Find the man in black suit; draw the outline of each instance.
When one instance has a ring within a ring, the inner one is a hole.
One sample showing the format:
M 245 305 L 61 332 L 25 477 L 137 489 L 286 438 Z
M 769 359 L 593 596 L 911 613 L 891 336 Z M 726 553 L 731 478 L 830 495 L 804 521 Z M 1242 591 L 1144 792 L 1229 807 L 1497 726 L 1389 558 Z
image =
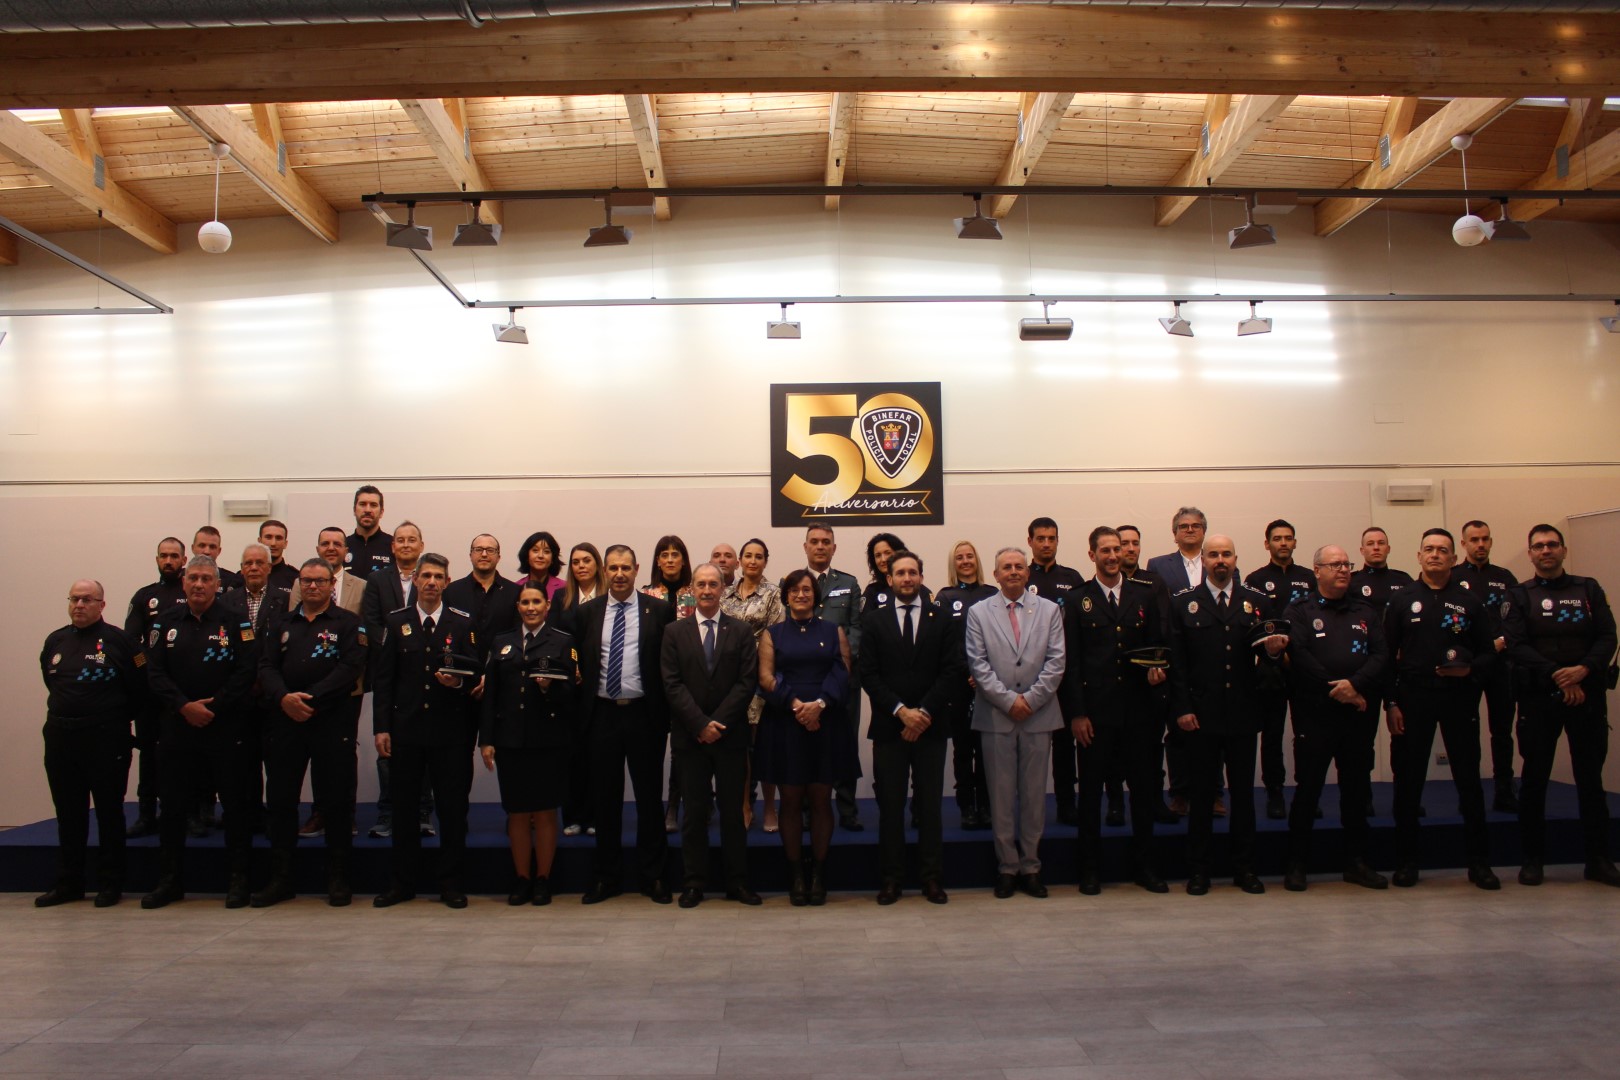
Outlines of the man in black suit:
M 678 621 L 664 634 L 661 649 L 661 676 L 671 721 L 671 743 L 687 807 L 703 807 L 717 794 L 727 898 L 755 907 L 763 901 L 747 885 L 746 832 L 742 815 L 749 742 L 747 711 L 758 683 L 758 655 L 753 633 L 747 624 L 719 610 L 725 583 L 721 569 L 711 562 L 698 566 L 691 577 L 696 609 L 693 617 Z M 685 880 L 679 902 L 682 909 L 698 906 L 708 881 L 709 849 L 706 814 L 688 811 L 680 828 Z
M 866 609 L 862 617 L 861 681 L 872 707 L 867 736 L 873 743 L 874 783 L 879 806 L 879 838 L 883 878 L 877 902 L 886 906 L 899 900 L 904 867 L 906 796 L 909 782 L 913 786 L 920 876 L 923 894 L 931 903 L 942 904 L 949 900 L 941 884 L 943 872 L 942 797 L 949 710 L 953 691 L 965 682 L 965 651 L 956 631 L 957 621 L 946 617 L 920 594 L 923 578 L 921 558 L 906 550 L 891 555 L 888 573 L 893 596 L 891 604 Z
M 254 543 L 246 546 L 241 557 L 242 585 L 226 589 L 222 601 L 246 615 L 253 628 L 260 651 L 279 629 L 279 625 L 288 613 L 290 591 L 272 582 L 273 554 L 266 544 Z M 255 832 L 264 832 L 265 758 L 264 736 L 267 722 L 274 719 L 256 681 L 251 706 L 243 715 L 247 733 L 244 750 L 253 761 L 248 770 L 249 806 L 254 819 Z
M 428 552 L 418 562 L 416 603 L 385 617 L 374 684 L 374 727 L 377 755 L 391 759 L 391 799 L 396 806 L 416 806 L 425 780 L 430 780 L 438 799 L 440 846 L 437 871 L 442 903 L 454 909 L 468 906 L 462 885 L 476 722 L 468 697 L 478 678 L 443 669 L 476 667 L 478 646 L 470 616 L 441 602 L 449 578 L 447 558 Z M 420 867 L 421 833 L 414 828 L 396 828 L 392 835 L 393 881 L 389 890 L 374 899 L 375 907 L 388 907 L 414 898 Z
M 573 623 L 579 643 L 584 724 L 589 737 L 596 823 L 595 881 L 581 901 L 593 905 L 622 892 L 623 852 L 624 775 L 627 766 L 636 803 L 638 870 L 643 894 L 663 905 L 674 899 L 664 877 L 668 845 L 663 826 L 662 763 L 669 729 L 661 677 L 661 646 L 665 628 L 675 617 L 672 604 L 634 591 L 638 564 L 634 551 L 626 545 L 612 545 L 602 557 L 609 592 L 582 605 Z
M 424 549 L 424 540 L 418 525 L 408 520 L 397 525 L 391 540 L 393 563 L 363 577 L 365 585 L 361 608 L 362 623 L 371 634 L 380 634 L 386 615 L 416 603 L 415 573 L 418 561 Z M 390 760 L 380 756 L 376 760 L 378 783 L 377 820 L 367 834 L 372 838 L 389 838 L 393 829 L 393 806 L 390 796 Z M 428 836 L 433 807 L 431 789 L 425 788 L 419 810 L 419 828 Z M 381 654 L 381 649 L 373 649 L 369 658 L 368 683 L 375 683 L 375 669 Z
M 1173 536 L 1177 547 L 1176 551 L 1151 558 L 1147 568 L 1161 580 L 1172 595 L 1182 590 L 1200 584 L 1202 579 L 1201 553 L 1207 529 L 1207 518 L 1198 507 L 1186 506 L 1179 509 L 1173 517 Z

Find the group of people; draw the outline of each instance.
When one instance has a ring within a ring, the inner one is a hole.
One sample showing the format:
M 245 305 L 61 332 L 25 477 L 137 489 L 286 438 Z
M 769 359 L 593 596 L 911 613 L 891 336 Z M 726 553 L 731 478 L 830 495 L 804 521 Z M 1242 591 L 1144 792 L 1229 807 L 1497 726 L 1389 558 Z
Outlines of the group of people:
M 1441 527 L 1423 534 L 1416 579 L 1390 567 L 1384 530 L 1364 530 L 1359 570 L 1342 546 L 1319 546 L 1307 568 L 1294 563 L 1295 528 L 1281 519 L 1265 527 L 1266 565 L 1238 579 L 1238 546 L 1186 506 L 1171 521 L 1176 550 L 1142 565 L 1139 527 L 1095 527 L 1086 539 L 1092 577 L 1058 563 L 1058 524 L 1042 516 L 985 566 L 971 541 L 954 545 L 937 594 L 924 583 L 924 560 L 890 532 L 867 541 L 868 584 L 834 567 L 835 531 L 820 522 L 805 530 L 804 563 L 773 582 L 765 541 L 718 545 L 695 567 L 680 537 L 660 538 L 646 582 L 630 546 L 577 544 L 568 553 L 544 530 L 524 541 L 516 580 L 501 575 L 498 538 L 474 536 L 462 578 L 408 520 L 382 531 L 383 493 L 367 484 L 354 495 L 355 531 L 321 529 L 313 559 L 289 564 L 285 524 L 267 520 L 233 572 L 220 567 L 217 530 L 158 544 L 159 581 L 135 593 L 123 630 L 104 621 L 104 589 L 90 578 L 71 585 L 68 625 L 47 637 L 40 664 L 49 692 L 44 761 L 61 831 L 57 884 L 35 902 L 45 907 L 85 897 L 89 803 L 98 817 L 97 906 L 118 903 L 124 883 L 124 799 L 133 746 L 140 750 L 136 833 L 161 835 L 161 876 L 141 905 L 158 909 L 185 897 L 184 841 L 218 793 L 229 860 L 226 906 L 269 906 L 293 897 L 292 855 L 299 835 L 325 834 L 329 903 L 348 905 L 361 703 L 371 693 L 380 796 L 374 835 L 392 838 L 392 880 L 375 907 L 413 900 L 423 877 L 421 837 L 439 823 L 432 877 L 446 906 L 463 908 L 467 821 L 475 761 L 496 772 L 514 866 L 510 904 L 548 904 L 558 835 L 595 835 L 590 905 L 622 893 L 629 862 L 637 888 L 654 902 L 698 906 L 712 886 L 747 906 L 762 903 L 746 877 L 746 836 L 760 789 L 765 829 L 780 832 L 794 906 L 824 904 L 834 823 L 856 830 L 860 692 L 869 700 L 883 906 L 904 895 L 907 817 L 917 832 L 916 884 L 927 901 L 944 904 L 942 803 L 948 751 L 963 826 L 992 832 L 996 896 L 1048 896 L 1039 853 L 1050 776 L 1060 821 L 1078 828 L 1080 892 L 1102 890 L 1102 823 L 1122 824 L 1129 791 L 1131 878 L 1150 892 L 1167 892 L 1155 853 L 1154 824 L 1188 817 L 1188 893 L 1206 894 L 1218 864 L 1244 892 L 1266 891 L 1254 868 L 1256 747 L 1268 816 L 1289 819 L 1285 889 L 1306 889 L 1311 831 L 1330 764 L 1338 769 L 1347 881 L 1380 890 L 1391 883 L 1367 861 L 1374 742 L 1383 713 L 1395 772 L 1396 886 L 1419 881 L 1421 798 L 1436 731 L 1444 741 L 1464 821 L 1469 880 L 1494 890 L 1480 768 L 1481 701 L 1490 725 L 1496 808 L 1520 815 L 1524 885 L 1544 880 L 1546 789 L 1559 736 L 1567 732 L 1586 843 L 1586 878 L 1617 886 L 1602 779 L 1616 625 L 1600 585 L 1562 570 L 1567 552 L 1559 529 L 1537 524 L 1526 541 L 1535 575 L 1520 584 L 1490 562 L 1490 527 L 1469 521 L 1461 546 Z M 271 846 L 270 878 L 256 891 L 249 885 L 251 838 L 260 814 Z M 637 809 L 633 859 L 622 844 L 626 772 Z M 1296 789 L 1285 807 L 1283 737 L 1291 714 Z M 667 879 L 668 832 L 680 831 L 681 881 Z M 719 819 L 721 873 L 711 877 L 709 825 Z M 308 771 L 315 811 L 301 829 L 297 807 Z M 1215 850 L 1213 817 L 1230 818 L 1224 859 Z M 1512 784 L 1515 703 L 1523 788 Z

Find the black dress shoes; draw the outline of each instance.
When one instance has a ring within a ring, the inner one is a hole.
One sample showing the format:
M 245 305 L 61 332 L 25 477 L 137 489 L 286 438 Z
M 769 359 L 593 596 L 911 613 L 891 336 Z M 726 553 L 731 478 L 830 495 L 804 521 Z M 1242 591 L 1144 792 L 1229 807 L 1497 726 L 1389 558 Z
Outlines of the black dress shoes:
M 1175 809 L 1161 799 L 1156 802 L 1153 813 L 1155 823 L 1163 825 L 1174 825 L 1181 821 L 1182 815 L 1177 813 Z M 1121 812 L 1119 824 L 1123 825 L 1125 820 Z
M 1003 873 L 998 875 L 993 892 L 994 896 L 999 899 L 1010 898 L 1018 889 L 1018 880 L 1014 875 Z
M 414 892 L 394 887 L 375 897 L 373 901 L 374 908 L 387 908 L 416 899 Z
M 1083 871 L 1079 875 L 1078 890 L 1082 895 L 1093 896 L 1099 895 L 1101 891 L 1100 875 L 1095 871 Z
M 83 901 L 85 894 L 83 888 L 59 884 L 47 892 L 35 898 L 34 903 L 35 908 L 46 908 L 77 901 Z
M 533 906 L 547 906 L 552 902 L 553 894 L 549 878 L 541 876 L 535 879 L 532 898 L 531 902 Z
M 1207 874 L 1193 874 L 1186 883 L 1185 889 L 1188 895 L 1197 896 L 1207 895 L 1212 884 Z
M 1544 866 L 1538 862 L 1527 862 L 1521 868 L 1518 874 L 1518 881 L 1520 885 L 1533 887 L 1542 885 L 1544 881 Z
M 1607 858 L 1600 858 L 1587 861 L 1584 870 L 1583 875 L 1586 880 L 1612 886 L 1620 887 L 1620 870 L 1616 866 L 1614 862 Z
M 1125 818 L 1123 809 L 1121 805 L 1111 803 L 1106 812 L 1104 820 L 1104 824 L 1109 827 L 1123 827 L 1125 824 Z
M 890 881 L 883 883 L 876 898 L 877 903 L 881 906 L 887 906 L 895 904 L 901 897 L 902 891 L 898 883 Z
M 1494 787 L 1493 810 L 1504 814 L 1517 815 L 1519 811 L 1519 801 L 1515 791 L 1513 779 L 1509 777 L 1495 782 Z
M 686 887 L 681 893 L 678 902 L 678 906 L 683 909 L 691 909 L 697 907 L 704 899 L 703 891 L 695 887 Z
M 1072 801 L 1059 799 L 1057 803 L 1057 819 L 1059 824 L 1068 827 L 1077 827 L 1079 822 L 1078 808 Z
M 465 909 L 469 902 L 465 893 L 456 888 L 446 888 L 441 891 L 440 901 L 448 908 L 455 910 Z
M 599 903 L 617 896 L 621 894 L 622 888 L 616 884 L 611 885 L 602 881 L 597 881 L 581 897 L 582 904 L 590 905 Z
M 238 909 L 248 907 L 251 897 L 246 873 L 232 874 L 228 879 L 224 905 L 228 909 Z
M 1284 880 L 1284 889 L 1293 892 L 1301 892 L 1306 891 L 1308 884 L 1308 876 L 1304 865 L 1300 863 L 1290 863 L 1286 869 Z
M 646 887 L 642 890 L 642 894 L 657 904 L 670 904 L 674 898 L 668 885 L 661 879 L 655 879 Z
M 1238 873 L 1234 878 L 1234 885 L 1241 889 L 1244 893 L 1252 895 L 1260 895 L 1266 892 L 1265 886 L 1258 876 L 1251 872 Z
M 1396 887 L 1405 888 L 1415 887 L 1420 878 L 1419 870 L 1415 864 L 1407 863 L 1399 866 L 1391 876 L 1391 881 Z M 1351 880 L 1347 871 L 1346 881 Z
M 727 900 L 739 902 L 747 906 L 761 906 L 764 902 L 759 895 L 746 885 L 727 888 L 725 895 Z
M 1266 813 L 1267 818 L 1273 820 L 1282 820 L 1288 817 L 1281 787 L 1267 788 Z
M 508 906 L 524 906 L 531 903 L 534 890 L 534 879 L 526 877 L 521 877 L 516 879 L 512 890 L 508 897 Z
M 1343 880 L 1348 883 L 1375 890 L 1387 889 L 1390 881 L 1363 861 L 1359 860 L 1344 870 Z M 1417 871 L 1414 867 L 1410 868 L 1412 882 L 1417 881 Z
M 1164 894 L 1169 891 L 1167 882 L 1154 870 L 1150 868 L 1145 868 L 1138 871 L 1133 880 L 1140 887 L 1151 893 Z
M 841 816 L 839 824 L 843 830 L 851 832 L 860 832 L 864 831 L 864 826 L 856 815 Z
M 1481 862 L 1468 868 L 1468 880 L 1479 888 L 1486 891 L 1496 891 L 1501 889 L 1501 882 L 1490 866 Z
M 948 895 L 937 880 L 929 880 L 923 882 L 921 891 L 924 899 L 933 904 L 942 905 L 948 903 Z
M 1019 881 L 1022 891 L 1033 898 L 1042 899 L 1047 898 L 1049 894 L 1048 889 L 1041 880 L 1038 873 L 1023 874 Z
M 152 910 L 164 907 L 171 903 L 185 899 L 185 894 L 183 888 L 173 880 L 161 881 L 156 889 L 142 898 L 141 905 L 143 909 Z

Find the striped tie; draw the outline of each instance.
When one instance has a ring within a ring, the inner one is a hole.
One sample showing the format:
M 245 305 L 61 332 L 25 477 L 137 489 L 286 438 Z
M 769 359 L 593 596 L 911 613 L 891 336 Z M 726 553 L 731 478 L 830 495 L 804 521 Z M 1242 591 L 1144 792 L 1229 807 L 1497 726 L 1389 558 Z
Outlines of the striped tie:
M 621 684 L 624 656 L 624 647 L 626 635 L 626 612 L 627 602 L 616 602 L 614 620 L 611 637 L 609 658 L 606 675 L 606 689 L 608 698 L 618 698 L 621 694 Z

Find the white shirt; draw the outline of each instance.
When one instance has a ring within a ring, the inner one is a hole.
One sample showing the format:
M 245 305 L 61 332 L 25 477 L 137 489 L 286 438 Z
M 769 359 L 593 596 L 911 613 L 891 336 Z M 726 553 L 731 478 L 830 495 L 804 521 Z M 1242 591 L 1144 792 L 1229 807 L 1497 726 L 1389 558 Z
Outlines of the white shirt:
M 897 625 L 903 634 L 905 629 L 905 616 L 907 608 L 912 609 L 913 636 L 920 632 L 921 614 L 921 599 L 920 594 L 907 603 L 901 602 L 896 596 L 893 605 L 895 612 Z
M 431 617 L 435 620 L 435 630 L 442 624 L 446 608 L 441 602 L 439 606 L 431 612 L 427 611 L 419 603 L 415 605 L 419 621 L 425 624 L 426 620 Z
M 1210 590 L 1218 604 L 1224 595 L 1227 604 L 1230 604 L 1232 596 L 1232 582 L 1229 580 L 1225 588 L 1221 589 L 1210 588 Z
M 1196 587 L 1203 582 L 1203 570 L 1201 554 L 1189 558 L 1177 551 L 1182 560 L 1190 587 Z
M 1103 583 L 1100 577 L 1096 579 L 1099 586 L 1103 588 L 1106 598 L 1117 605 L 1119 601 L 1124 580 L 1125 580 L 1122 573 L 1120 579 L 1111 587 Z
M 625 633 L 618 699 L 641 698 L 644 693 L 639 655 L 639 606 L 637 596 L 633 593 L 624 603 Z M 614 627 L 619 601 L 609 593 L 603 621 L 600 656 L 601 676 L 598 695 L 609 698 L 608 674 Z

